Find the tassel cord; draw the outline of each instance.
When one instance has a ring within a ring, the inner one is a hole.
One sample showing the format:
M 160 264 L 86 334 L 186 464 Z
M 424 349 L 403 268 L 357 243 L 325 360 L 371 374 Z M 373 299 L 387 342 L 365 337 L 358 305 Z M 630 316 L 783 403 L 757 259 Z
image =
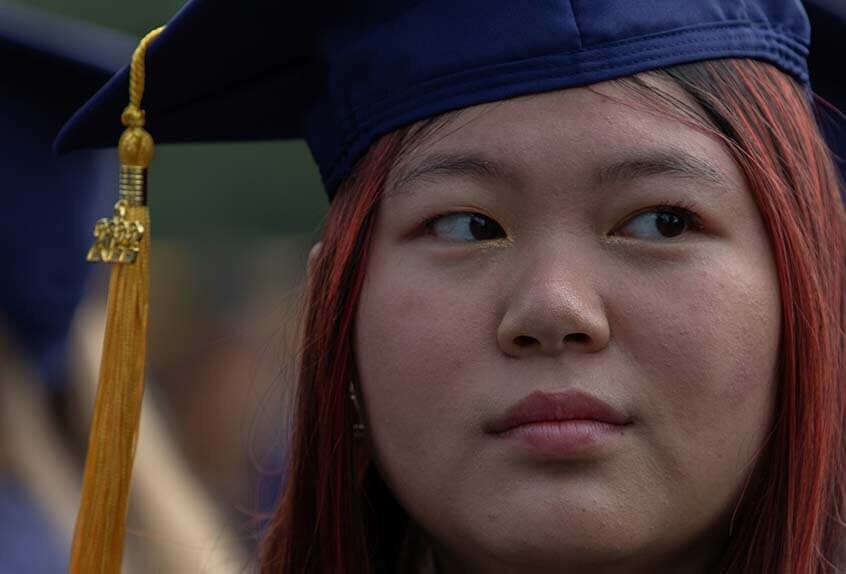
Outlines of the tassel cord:
M 149 303 L 150 220 L 146 200 L 146 170 L 153 156 L 154 144 L 151 135 L 144 130 L 145 115 L 140 106 L 145 84 L 145 57 L 147 49 L 164 28 L 158 28 L 144 37 L 133 55 L 130 74 L 130 102 L 120 118 L 126 127 L 118 146 L 121 163 L 121 197 L 112 220 L 101 220 L 95 228 L 96 243 L 89 253 L 89 260 L 112 263 L 106 324 L 97 393 L 89 438 L 80 505 L 73 541 L 70 569 L 71 574 L 116 574 L 120 572 L 125 538 L 132 468 L 136 449 L 144 384 Z

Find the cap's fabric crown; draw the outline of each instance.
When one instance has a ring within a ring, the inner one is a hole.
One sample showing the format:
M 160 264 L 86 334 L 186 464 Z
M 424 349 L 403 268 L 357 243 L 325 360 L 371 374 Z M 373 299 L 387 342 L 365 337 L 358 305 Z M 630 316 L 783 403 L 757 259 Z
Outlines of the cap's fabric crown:
M 807 84 L 806 56 L 810 33 L 806 14 L 799 0 L 462 0 L 366 0 L 344 3 L 322 0 L 307 11 L 302 2 L 261 0 L 257 1 L 193 0 L 176 16 L 148 54 L 148 89 L 145 101 L 149 128 L 158 142 L 217 141 L 306 138 L 316 160 L 330 196 L 376 137 L 409 123 L 463 107 L 531 93 L 584 85 L 681 63 L 731 57 L 763 59 Z M 127 80 L 125 69 L 76 115 L 59 138 L 58 149 L 114 145 L 121 129 L 118 119 L 125 100 Z

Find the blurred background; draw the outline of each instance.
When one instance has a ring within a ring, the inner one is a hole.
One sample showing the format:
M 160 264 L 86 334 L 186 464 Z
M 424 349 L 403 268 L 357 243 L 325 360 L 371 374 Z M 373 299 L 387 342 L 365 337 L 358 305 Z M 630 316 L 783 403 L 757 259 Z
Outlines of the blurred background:
M 225 547 L 228 563 L 220 570 L 205 566 L 190 571 L 247 571 L 253 566 L 252 557 L 263 526 L 282 485 L 287 425 L 286 406 L 289 402 L 307 254 L 318 235 L 327 205 L 317 171 L 304 142 L 274 142 L 270 143 L 158 146 L 150 177 L 153 240 L 148 382 L 144 405 L 155 404 L 154 419 L 144 413 L 138 465 L 159 469 L 160 475 L 142 470 L 132 486 L 158 494 L 133 494 L 134 509 L 178 502 L 160 491 L 168 475 L 164 465 L 180 468 L 174 483 L 184 491 L 202 489 L 205 495 L 194 501 L 193 517 L 214 515 L 211 546 Z M 96 265 L 72 329 L 70 347 L 73 358 L 73 406 L 61 408 L 69 429 L 87 428 L 98 364 L 109 267 Z M 54 16 L 118 31 L 134 42 L 151 29 L 167 22 L 183 3 L 179 0 L 147 0 L 140 2 L 105 0 L 2 0 Z M 155 521 L 130 516 L 128 551 L 137 571 L 181 571 L 177 563 L 152 558 L 157 553 L 179 552 L 181 540 L 158 531 Z M 108 217 L 117 193 L 116 179 L 111 193 L 97 217 Z M 156 444 L 153 455 L 144 449 L 147 444 Z M 85 449 L 77 436 L 75 447 Z M 0 555 L 4 547 L 0 527 Z M 147 489 L 145 481 L 158 483 Z M 75 511 L 76 499 L 67 510 Z

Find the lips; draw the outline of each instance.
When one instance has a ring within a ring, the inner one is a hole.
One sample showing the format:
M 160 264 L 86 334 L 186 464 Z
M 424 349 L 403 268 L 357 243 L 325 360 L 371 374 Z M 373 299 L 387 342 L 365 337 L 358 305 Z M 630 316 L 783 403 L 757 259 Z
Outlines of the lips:
M 545 423 L 561 423 L 571 421 L 579 421 L 601 423 L 608 425 L 623 426 L 630 424 L 631 420 L 626 414 L 599 399 L 579 390 L 568 390 L 552 393 L 537 391 L 527 396 L 513 406 L 490 426 L 489 431 L 494 434 L 501 434 L 531 425 L 541 425 Z

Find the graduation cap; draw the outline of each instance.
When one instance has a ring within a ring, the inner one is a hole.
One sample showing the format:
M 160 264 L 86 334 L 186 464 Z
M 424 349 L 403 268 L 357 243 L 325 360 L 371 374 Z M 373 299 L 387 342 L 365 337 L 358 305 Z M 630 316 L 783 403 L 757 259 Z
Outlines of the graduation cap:
M 91 231 L 86 229 L 93 215 L 105 205 L 110 178 L 117 170 L 102 152 L 88 152 L 55 159 L 51 144 L 68 116 L 122 66 L 133 45 L 124 36 L 80 23 L 60 19 L 26 8 L 0 2 L 0 58 L 3 74 L 0 84 L 0 191 L 4 207 L 0 210 L 0 257 L 6 274 L 0 284 L 0 319 L 39 369 L 40 379 L 52 387 L 60 385 L 66 347 L 65 343 L 74 309 L 81 298 L 88 268 L 83 261 Z
M 152 154 L 152 137 L 143 130 L 145 122 L 158 143 L 232 141 L 303 138 L 307 140 L 330 198 L 376 138 L 410 123 L 464 107 L 534 93 L 586 85 L 664 67 L 703 60 L 738 57 L 765 60 L 807 86 L 808 18 L 799 0 L 699 0 L 693 3 L 669 0 L 365 0 L 350 2 L 269 0 L 191 0 L 166 27 L 145 38 L 129 65 L 78 111 L 62 131 L 55 145 L 59 152 L 121 144 L 123 207 L 101 230 L 118 229 L 123 239 L 102 235 L 103 259 L 117 261 L 110 290 L 109 319 L 89 454 L 84 499 L 77 525 L 73 572 L 115 571 L 120 561 L 121 533 L 131 463 L 136 403 L 143 377 L 143 355 L 146 319 L 146 257 L 149 227 L 144 203 L 146 166 Z

